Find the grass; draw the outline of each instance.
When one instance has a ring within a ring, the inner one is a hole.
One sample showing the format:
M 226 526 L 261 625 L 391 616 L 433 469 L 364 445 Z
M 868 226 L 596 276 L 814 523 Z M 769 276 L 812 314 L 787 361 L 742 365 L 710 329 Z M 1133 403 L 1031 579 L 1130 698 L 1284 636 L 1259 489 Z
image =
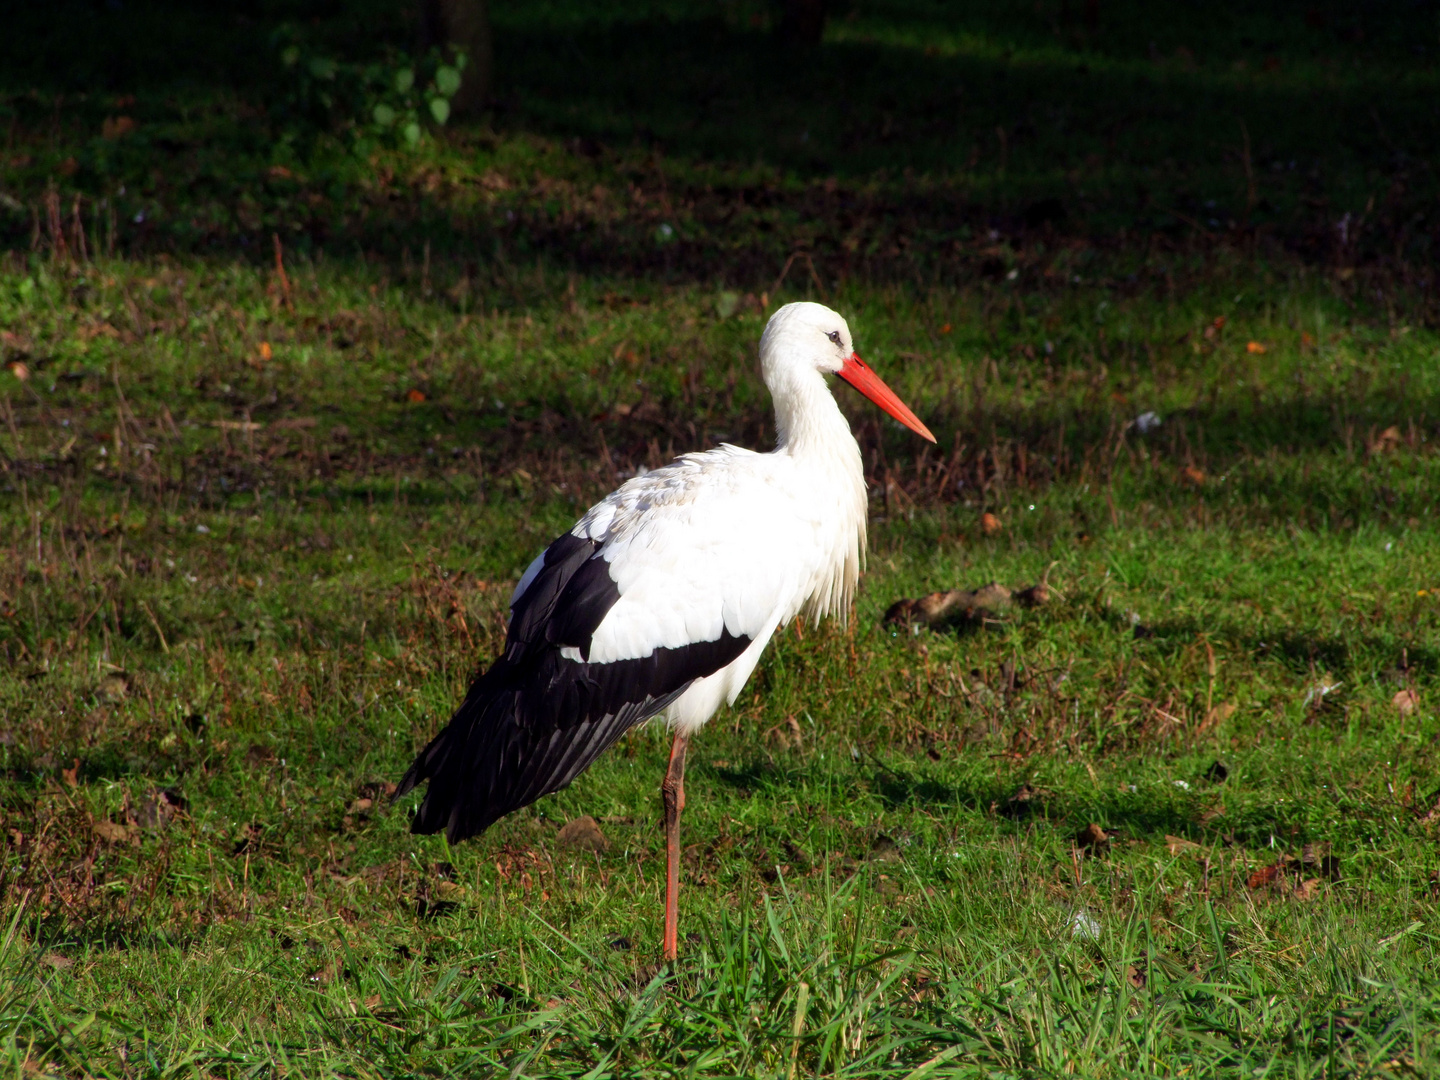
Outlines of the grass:
M 856 7 L 835 18 L 808 80 L 775 73 L 761 9 L 718 8 L 706 19 L 496 7 L 502 104 L 484 123 L 434 135 L 418 151 L 351 152 L 344 121 L 285 129 L 283 79 L 233 59 L 269 41 L 265 18 L 221 36 L 203 12 L 136 5 L 127 46 L 105 53 L 103 19 L 76 32 L 66 63 L 7 65 L 10 132 L 0 186 L 14 204 L 0 276 L 0 891 L 0 1053 L 7 1074 L 74 1076 L 1426 1076 L 1440 1067 L 1436 989 L 1437 654 L 1440 385 L 1428 204 L 1434 143 L 1423 10 L 1381 27 L 1340 11 L 1260 9 L 1219 27 L 1106 6 L 1099 29 L 1026 5 L 947 17 L 916 7 Z M 752 352 L 768 311 L 801 296 L 823 297 L 847 315 L 862 352 L 941 437 L 929 451 L 842 388 L 872 481 L 872 554 L 852 626 L 783 631 L 735 709 L 718 715 L 692 752 L 679 964 L 658 966 L 664 731 L 636 730 L 572 785 L 460 846 L 413 836 L 385 793 L 502 640 L 505 599 L 532 554 L 626 474 L 723 439 L 764 447 L 770 421 Z M 882 621 L 897 597 L 1045 578 L 1051 599 L 983 621 L 916 630 Z M 314 47 L 358 50 L 355 16 L 320 16 Z M 139 60 L 193 18 L 195 51 L 161 69 Z M 583 814 L 598 819 L 604 851 L 563 847 L 558 827 Z M 948 129 L 930 99 L 954 84 L 975 97 Z M 803 143 L 765 115 L 770 106 L 814 123 Z M 138 125 L 118 140 L 94 133 L 123 107 Z M 556 71 L 556 41 L 588 63 Z

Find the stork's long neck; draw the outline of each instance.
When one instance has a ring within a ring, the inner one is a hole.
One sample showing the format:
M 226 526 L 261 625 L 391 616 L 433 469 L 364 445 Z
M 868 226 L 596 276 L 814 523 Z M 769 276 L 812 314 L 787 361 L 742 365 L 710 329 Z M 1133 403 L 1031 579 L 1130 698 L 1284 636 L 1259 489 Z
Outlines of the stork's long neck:
M 860 449 L 824 378 L 816 370 L 798 372 L 771 388 L 775 406 L 777 437 L 776 453 L 786 455 L 800 465 L 808 495 L 822 505 L 824 518 L 833 528 L 823 566 L 818 566 L 805 607 L 812 620 L 829 614 L 845 620 L 863 564 L 867 537 L 867 497 Z
M 772 389 L 776 418 L 777 450 L 796 458 L 854 458 L 858 464 L 859 450 L 848 423 L 819 371 L 796 372 Z

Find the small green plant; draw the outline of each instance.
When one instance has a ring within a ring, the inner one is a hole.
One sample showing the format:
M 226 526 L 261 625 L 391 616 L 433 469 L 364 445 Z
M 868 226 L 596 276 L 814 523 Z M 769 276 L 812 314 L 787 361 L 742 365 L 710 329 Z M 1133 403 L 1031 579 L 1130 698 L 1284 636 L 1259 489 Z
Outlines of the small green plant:
M 383 65 L 372 65 L 366 72 L 367 85 L 370 90 L 369 117 L 371 130 L 381 137 L 392 137 L 397 133 L 407 146 L 416 146 L 423 135 L 422 119 L 426 116 L 438 126 L 444 126 L 451 114 L 450 101 L 460 88 L 465 59 L 463 54 L 457 55 L 453 63 L 438 62 L 438 54 L 432 53 L 423 69 L 431 74 L 423 86 L 418 82 L 416 65 L 397 66 L 388 69 Z
M 363 63 L 338 60 L 308 42 L 294 27 L 282 27 L 274 37 L 282 69 L 286 74 L 271 106 L 282 128 L 282 140 L 292 143 L 311 142 L 322 136 L 338 137 L 363 156 L 378 145 L 398 145 L 414 148 L 422 141 L 427 123 L 442 127 L 451 117 L 451 100 L 459 90 L 466 59 L 462 52 L 449 61 L 434 49 L 419 57 L 398 53 L 379 61 Z

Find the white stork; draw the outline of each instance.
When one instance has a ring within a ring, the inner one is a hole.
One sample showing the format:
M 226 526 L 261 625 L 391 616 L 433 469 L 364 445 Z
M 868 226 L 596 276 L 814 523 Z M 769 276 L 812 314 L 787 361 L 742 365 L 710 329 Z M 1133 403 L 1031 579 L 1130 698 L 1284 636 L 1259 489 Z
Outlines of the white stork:
M 677 957 L 679 822 L 684 803 L 683 774 L 688 741 L 724 703 L 734 703 L 775 631 L 797 615 L 846 617 L 865 553 L 867 500 L 860 450 L 824 378 L 836 373 L 902 423 L 933 442 L 932 433 L 855 353 L 846 320 L 818 303 L 791 303 L 771 316 L 760 342 L 761 369 L 775 406 L 777 447 L 764 455 L 724 443 L 629 480 L 591 509 L 532 562 L 514 589 L 505 651 L 473 684 L 448 725 L 421 751 L 399 785 L 397 798 L 427 779 L 430 785 L 411 825 L 414 833 L 446 832 L 452 842 L 480 833 L 499 818 L 565 786 L 632 726 L 662 713 L 675 735 L 663 787 L 667 859 L 663 954 L 668 961 Z

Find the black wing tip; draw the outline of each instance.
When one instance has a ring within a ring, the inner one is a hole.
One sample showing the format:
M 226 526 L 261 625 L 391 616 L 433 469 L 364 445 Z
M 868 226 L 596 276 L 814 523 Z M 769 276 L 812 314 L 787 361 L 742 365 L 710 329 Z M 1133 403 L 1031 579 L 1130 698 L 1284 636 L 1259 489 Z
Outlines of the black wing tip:
M 389 801 L 392 806 L 399 800 L 410 793 L 424 780 L 429 778 L 421 775 L 419 757 L 407 771 L 399 782 Z
M 410 832 L 415 835 L 431 835 L 444 833 L 449 844 L 455 844 L 480 835 L 503 814 L 483 813 L 477 816 L 466 816 L 464 803 L 456 803 L 447 808 L 430 802 L 429 792 L 412 818 Z
M 410 832 L 415 835 L 431 835 L 444 832 L 449 843 L 454 844 L 481 834 L 505 813 L 494 813 L 488 806 L 476 815 L 474 806 L 468 806 L 464 794 L 438 791 L 433 782 L 411 817 Z M 422 769 L 425 755 L 421 754 L 405 774 L 391 799 L 391 804 L 414 790 L 423 782 L 432 780 L 430 774 Z

